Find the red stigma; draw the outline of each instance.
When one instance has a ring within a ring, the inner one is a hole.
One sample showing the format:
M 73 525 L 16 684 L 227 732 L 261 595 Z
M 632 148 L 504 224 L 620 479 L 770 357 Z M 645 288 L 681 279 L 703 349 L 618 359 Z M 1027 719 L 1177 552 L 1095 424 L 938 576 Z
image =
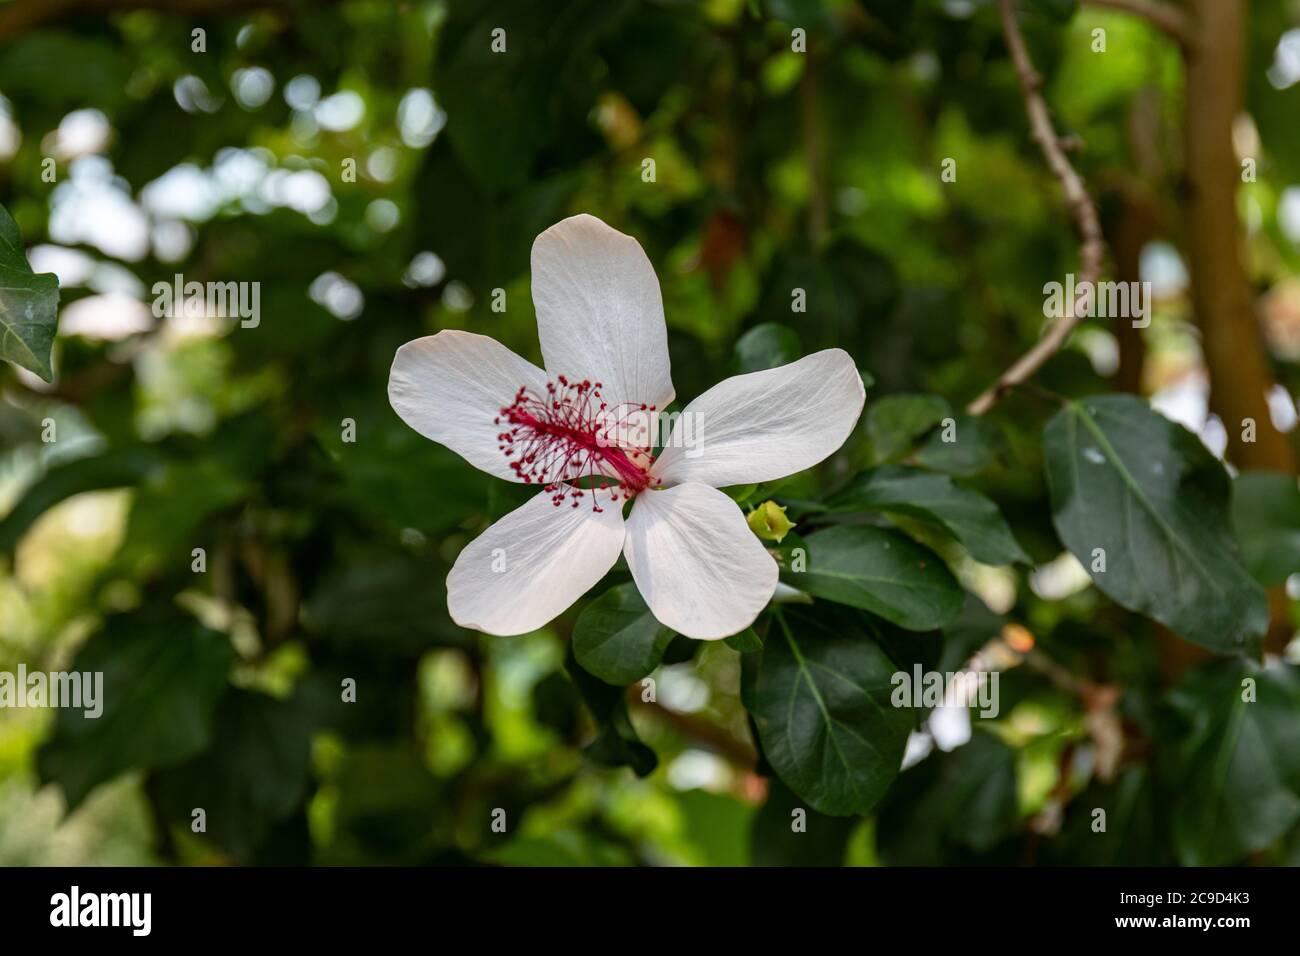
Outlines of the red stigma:
M 625 501 L 660 481 L 648 473 L 652 457 L 651 426 L 655 407 L 644 403 L 626 403 L 610 408 L 601 396 L 601 382 L 573 381 L 562 375 L 546 385 L 545 395 L 525 385 L 518 390 L 511 405 L 504 407 L 493 423 L 509 426 L 497 435 L 500 449 L 511 462 L 511 468 L 525 484 L 542 484 L 557 507 L 568 501 L 576 509 L 582 497 L 590 494 L 593 511 L 603 512 L 593 491 L 617 486 Z M 570 484 L 588 478 L 587 488 Z M 619 492 L 613 492 L 609 500 L 619 502 Z M 642 421 L 629 421 L 633 415 L 644 416 Z

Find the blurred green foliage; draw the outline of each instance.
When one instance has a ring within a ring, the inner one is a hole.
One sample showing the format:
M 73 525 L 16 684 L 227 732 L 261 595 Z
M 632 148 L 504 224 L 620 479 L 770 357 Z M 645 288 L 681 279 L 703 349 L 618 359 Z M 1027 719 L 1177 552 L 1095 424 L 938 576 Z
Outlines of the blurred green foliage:
M 1075 242 L 1054 183 L 1032 144 L 992 4 L 975 0 L 493 0 L 359 0 L 185 19 L 159 9 L 49 23 L 0 47 L 0 197 L 34 254 L 64 251 L 54 383 L 0 366 L 0 666 L 104 671 L 105 715 L 0 708 L 0 863 L 720 865 L 1300 862 L 1300 700 L 1294 663 L 1260 666 L 1229 652 L 1174 681 L 1161 666 L 1157 620 L 1218 651 L 1230 652 L 1226 622 L 1261 637 L 1262 590 L 1300 572 L 1295 478 L 1242 475 L 1232 503 L 1227 472 L 1189 433 L 1154 414 L 1118 457 L 1167 462 L 1165 474 L 1142 471 L 1135 497 L 1157 503 L 1123 587 L 1089 586 L 1090 534 L 1109 528 L 1113 567 L 1123 566 L 1128 502 L 1061 498 L 1068 448 L 1046 469 L 1043 430 L 1059 406 L 1035 394 L 1012 394 L 986 419 L 958 412 L 1040 334 L 1043 282 L 1074 269 Z M 527 252 L 539 231 L 579 210 L 597 215 L 643 243 L 662 284 L 679 406 L 727 374 L 769 368 L 830 345 L 850 351 L 871 389 L 862 423 L 841 452 L 814 471 L 731 494 L 747 508 L 774 499 L 798 526 L 777 545 L 784 581 L 813 600 L 776 606 L 744 634 L 708 645 L 674 636 L 649 616 L 621 562 L 587 598 L 537 634 L 502 639 L 460 630 L 447 617 L 444 578 L 461 547 L 527 496 L 415 434 L 391 412 L 384 387 L 396 347 L 444 327 L 485 332 L 538 361 Z M 1181 65 L 1169 42 L 1133 18 L 1066 2 L 1026 3 L 1022 24 L 1059 122 L 1089 144 L 1075 159 L 1108 216 L 1139 164 L 1124 133 L 1134 103 L 1154 89 L 1175 125 Z M 1299 252 L 1280 224 L 1284 192 L 1300 183 L 1296 86 L 1281 90 L 1263 78 L 1280 36 L 1300 23 L 1295 3 L 1253 4 L 1248 106 L 1263 144 L 1259 181 L 1246 186 L 1253 278 L 1263 290 L 1288 279 Z M 892 671 L 961 670 L 976 656 L 1001 673 L 999 716 L 984 720 L 944 707 L 970 740 L 955 748 L 933 715 L 889 706 Z M 191 280 L 261 283 L 258 327 L 149 317 L 150 289 L 180 273 Z M 1093 319 L 1035 378 L 1045 391 L 1077 398 L 1115 390 L 1112 328 Z M 1184 290 L 1161 300 L 1146 345 L 1158 376 L 1198 355 Z M 1224 587 L 1187 592 L 1174 552 Z M 103 143 L 79 143 L 71 112 L 106 132 Z M 1088 48 L 1094 26 L 1109 31 L 1104 58 Z M 1295 391 L 1297 365 L 1278 363 L 1280 379 Z M 1202 498 L 1188 511 L 1184 466 Z

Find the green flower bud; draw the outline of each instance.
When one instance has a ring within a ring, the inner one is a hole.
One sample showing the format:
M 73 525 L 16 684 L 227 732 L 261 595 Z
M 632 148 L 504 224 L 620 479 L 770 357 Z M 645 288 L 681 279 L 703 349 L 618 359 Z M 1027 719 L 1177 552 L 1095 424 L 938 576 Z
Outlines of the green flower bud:
M 795 525 L 785 514 L 786 508 L 778 505 L 771 500 L 767 500 L 748 513 L 747 522 L 751 530 L 761 539 L 779 543 Z

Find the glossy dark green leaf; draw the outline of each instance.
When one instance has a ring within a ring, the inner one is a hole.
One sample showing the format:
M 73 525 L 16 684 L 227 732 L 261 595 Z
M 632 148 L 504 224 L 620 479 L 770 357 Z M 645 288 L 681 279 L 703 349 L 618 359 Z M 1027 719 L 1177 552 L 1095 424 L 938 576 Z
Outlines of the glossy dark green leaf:
M 655 619 L 634 584 L 629 582 L 612 588 L 590 603 L 581 613 L 575 623 L 572 636 L 572 645 L 576 659 L 585 670 L 610 684 L 625 686 L 647 675 L 658 666 L 674 632 Z
M 920 438 L 951 413 L 948 403 L 939 396 L 919 394 L 896 394 L 886 396 L 868 404 L 865 417 L 867 435 L 870 440 L 876 463 L 896 460 L 912 449 Z
M 1263 668 L 1241 661 L 1222 661 L 1192 672 L 1171 696 L 1172 706 L 1184 716 L 1190 729 L 1178 745 L 1171 789 L 1175 795 L 1172 813 L 1175 847 L 1181 864 L 1189 866 L 1220 866 L 1239 862 L 1250 853 L 1267 848 L 1300 820 L 1300 673 L 1295 666 L 1279 664 Z
M 203 627 L 179 612 L 170 610 L 122 615 L 108 619 L 100 630 L 89 639 L 68 667 L 69 671 L 103 674 L 102 715 L 88 718 L 81 709 L 60 709 L 52 736 L 39 753 L 38 764 L 42 780 L 60 784 L 70 807 L 75 807 L 93 787 L 129 769 L 161 767 L 182 762 L 204 749 L 211 738 L 217 702 L 227 687 L 227 671 L 234 655 L 227 637 Z
M 867 610 L 910 630 L 929 630 L 940 627 L 960 613 L 964 593 L 940 557 L 899 532 L 872 526 L 835 526 L 807 536 L 807 570 L 783 570 L 783 578 L 793 586 L 819 598 Z
M 733 649 L 742 653 L 748 653 L 763 649 L 763 640 L 752 626 L 727 638 L 723 642 Z
M 838 608 L 783 608 L 775 617 L 748 692 L 764 755 L 786 785 L 818 812 L 838 817 L 864 813 L 876 803 L 898 773 L 913 718 L 908 710 L 891 706 L 891 675 L 897 669 L 876 643 L 877 630 L 886 625 Z
M 914 456 L 916 463 L 930 469 L 958 476 L 970 476 L 980 474 L 1009 456 L 1009 446 L 1005 435 L 997 424 L 985 418 L 960 414 L 953 417 L 951 430 L 946 426 L 934 429 L 917 450 Z
M 1281 584 L 1292 574 L 1300 573 L 1300 489 L 1295 476 L 1277 472 L 1255 472 L 1240 473 L 1233 482 L 1232 519 L 1244 562 L 1254 577 L 1266 586 Z
M 1269 625 L 1266 593 L 1241 564 L 1228 522 L 1230 483 L 1225 469 L 1193 434 L 1156 413 L 1143 400 L 1127 395 L 1105 395 L 1067 404 L 1045 427 L 1044 446 L 1054 522 L 1063 542 L 1082 563 L 1100 589 L 1122 606 L 1157 620 L 1192 641 L 1221 653 L 1251 648 Z M 1106 571 L 1092 570 L 1104 553 Z
M 19 228 L 6 209 L 0 205 L 0 356 L 34 373 L 48 382 L 53 380 L 51 353 L 57 324 L 59 289 L 57 277 L 52 274 L 35 274 L 27 261 Z
M 957 485 L 946 475 L 933 474 L 907 467 L 886 465 L 861 473 L 848 486 L 827 499 L 827 507 L 834 511 L 876 511 L 913 518 L 945 530 L 958 540 L 976 560 L 989 564 L 1002 565 L 1028 561 L 1028 557 L 1020 547 L 995 504 L 983 495 Z

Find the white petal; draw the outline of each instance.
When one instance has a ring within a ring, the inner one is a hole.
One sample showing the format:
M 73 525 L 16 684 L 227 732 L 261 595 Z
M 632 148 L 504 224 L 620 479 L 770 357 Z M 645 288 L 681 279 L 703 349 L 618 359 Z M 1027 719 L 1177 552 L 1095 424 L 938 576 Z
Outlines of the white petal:
M 461 551 L 447 579 L 449 613 L 457 625 L 503 636 L 521 634 L 536 630 L 555 618 L 601 579 L 617 560 L 625 538 L 621 502 L 611 503 L 604 493 L 601 512 L 594 512 L 590 496 L 584 496 L 575 509 L 568 504 L 554 506 L 551 494 L 543 492 L 495 523 Z
M 388 390 L 390 403 L 399 416 L 418 433 L 455 451 L 472 464 L 490 474 L 513 481 L 519 480 L 498 445 L 497 435 L 503 430 L 492 421 L 511 402 L 522 385 L 544 390 L 547 380 L 545 372 L 490 337 L 462 331 L 448 330 L 407 343 L 398 349 L 391 369 Z
M 553 379 L 558 376 L 602 382 L 602 394 L 611 407 L 625 402 L 651 404 L 662 410 L 673 398 L 664 314 L 659 284 L 651 263 L 637 241 L 587 214 L 562 220 L 537 237 L 531 253 L 532 287 L 541 349 L 547 369 Z
M 835 452 L 853 431 L 863 406 L 866 391 L 852 358 L 841 349 L 821 351 L 784 366 L 728 378 L 695 399 L 686 408 L 651 471 L 669 485 L 690 481 L 702 482 L 715 487 L 774 480 L 811 467 Z
M 688 637 L 709 640 L 724 638 L 750 625 L 772 596 L 777 584 L 778 566 L 749 528 L 739 507 L 723 493 L 704 484 L 688 483 L 661 491 L 647 491 L 637 496 L 628 522 L 624 552 L 637 587 L 658 621 Z

